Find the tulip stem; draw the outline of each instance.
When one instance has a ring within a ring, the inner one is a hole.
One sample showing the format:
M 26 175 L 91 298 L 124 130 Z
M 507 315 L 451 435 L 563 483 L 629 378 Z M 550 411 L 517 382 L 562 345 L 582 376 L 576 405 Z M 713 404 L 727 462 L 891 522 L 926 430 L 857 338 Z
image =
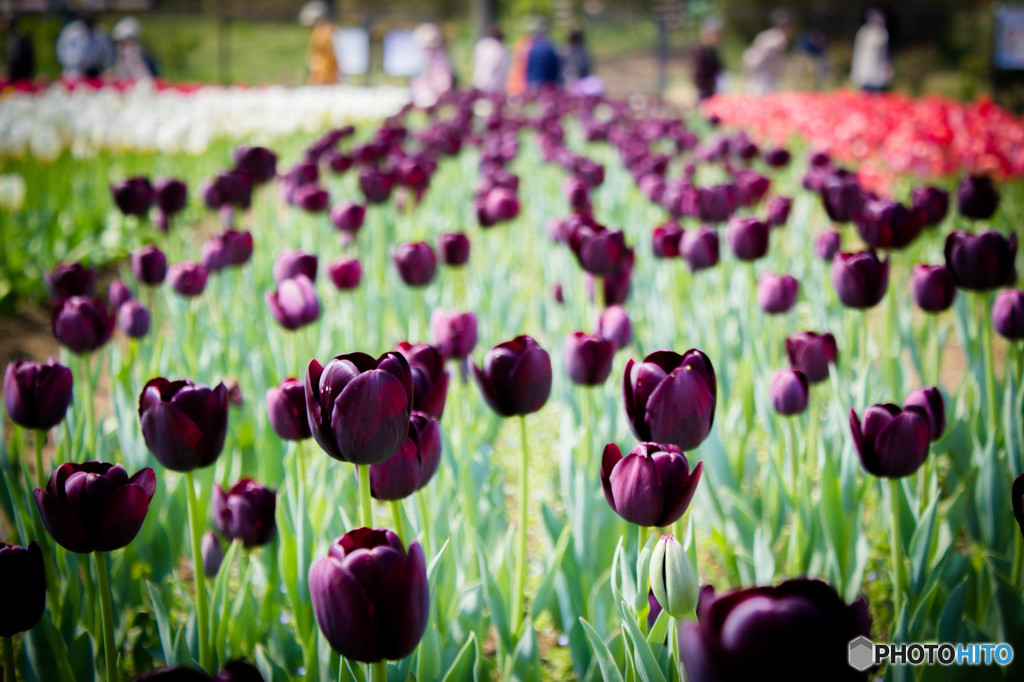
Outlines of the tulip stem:
M 1020 589 L 1021 584 L 1022 572 L 1024 572 L 1024 540 L 1016 540 L 1011 575 L 1011 584 L 1016 588 Z
M 37 487 L 45 489 L 47 480 L 44 469 L 43 460 L 43 451 L 45 443 L 46 431 L 42 430 L 35 430 L 33 436 L 35 459 L 35 475 Z
M 427 507 L 422 489 L 415 492 L 417 507 L 420 519 L 420 524 L 425 552 L 429 562 L 432 555 L 430 537 L 430 522 Z
M 518 634 L 522 621 L 522 613 L 524 602 L 526 563 L 527 525 L 528 473 L 528 460 L 527 433 L 525 416 L 520 416 L 521 444 L 521 456 L 519 470 L 519 522 L 517 551 L 515 563 L 515 585 L 512 597 L 513 633 Z
M 361 522 L 364 528 L 373 528 L 373 518 L 370 481 L 369 472 L 369 465 L 357 465 L 357 480 L 359 491 L 361 515 Z
M 400 500 L 392 500 L 390 504 L 394 520 L 395 527 L 395 531 L 399 538 L 403 543 L 407 543 L 405 532 L 402 510 Z
M 892 535 L 890 539 L 892 571 L 892 578 L 894 593 L 893 611 L 897 619 L 902 603 L 904 590 L 903 579 L 903 568 L 899 497 L 900 493 L 900 479 L 889 479 L 890 503 L 890 512 L 892 528 Z
M 117 654 L 115 649 L 114 634 L 113 609 L 111 595 L 108 562 L 108 556 L 106 552 L 96 552 L 94 555 L 99 585 L 101 614 L 103 631 L 103 642 L 106 678 L 107 682 L 115 682 L 121 678 L 117 668 Z
M 995 439 L 998 417 L 997 410 L 993 348 L 992 327 L 990 315 L 986 314 L 981 317 L 983 351 L 986 391 L 986 396 L 988 423 L 988 435 Z M 986 312 L 991 309 L 992 295 L 986 294 L 983 300 L 988 304 L 985 308 Z
M 387 682 L 387 660 L 382 660 L 370 664 L 372 675 L 372 682 Z
M 83 455 L 84 460 L 99 459 L 95 452 L 96 446 L 95 436 L 96 430 L 95 420 L 94 387 L 91 363 L 91 356 L 87 355 L 81 358 L 81 374 L 84 380 L 84 402 L 86 429 L 85 433 L 86 445 Z
M 16 681 L 16 663 L 13 639 L 13 636 L 6 636 L 1 638 L 3 649 L 3 679 L 12 682 Z
M 198 637 L 200 664 L 203 669 L 208 671 L 212 669 L 210 642 L 208 633 L 209 625 L 208 599 L 206 589 L 201 553 L 202 522 L 198 514 L 198 503 L 195 496 L 193 473 L 189 471 L 185 472 L 187 513 L 192 537 L 193 573 L 195 583 L 198 627 Z

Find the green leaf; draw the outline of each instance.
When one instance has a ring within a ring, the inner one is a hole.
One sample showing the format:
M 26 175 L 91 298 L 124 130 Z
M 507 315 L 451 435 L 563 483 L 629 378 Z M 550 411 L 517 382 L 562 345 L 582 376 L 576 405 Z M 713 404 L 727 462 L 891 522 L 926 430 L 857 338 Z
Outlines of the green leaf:
M 441 639 L 435 626 L 429 624 L 417 649 L 417 655 L 416 680 L 435 680 L 441 675 L 441 662 L 440 658 L 441 646 Z
M 150 581 L 146 581 L 146 587 L 149 595 L 157 625 L 158 634 L 160 639 L 163 659 L 166 665 L 172 667 L 178 665 L 179 661 L 177 659 L 173 644 L 173 633 L 162 597 Z
M 25 634 L 23 641 L 27 658 L 32 670 L 40 681 L 51 682 L 73 682 L 73 677 L 68 662 L 68 653 L 58 631 L 50 620 L 48 614 L 44 613 L 39 623 Z
M 650 646 L 640 630 L 635 618 L 626 610 L 625 605 L 621 605 L 623 629 L 627 632 L 633 648 L 634 658 L 637 664 L 637 673 L 643 682 L 666 682 L 664 675 Z
M 622 676 L 608 647 L 591 625 L 585 619 L 581 618 L 578 620 L 583 628 L 596 660 L 602 677 L 605 682 L 623 682 Z
M 947 599 L 938 621 L 938 642 L 955 642 L 959 641 L 960 626 L 963 619 L 967 595 L 968 581 L 966 577 L 954 590 Z
M 512 635 L 506 606 L 505 597 L 492 576 L 485 556 L 481 544 L 477 544 L 477 551 L 485 602 L 493 624 L 497 630 L 501 641 L 506 648 L 510 649 L 512 645 Z
M 469 638 L 448 670 L 442 679 L 446 682 L 458 682 L 476 678 L 476 664 L 479 657 L 479 649 L 475 634 L 470 632 Z
M 919 595 L 921 590 L 929 560 L 930 552 L 933 541 L 935 525 L 935 518 L 939 497 L 936 493 L 926 508 L 913 535 L 910 546 L 911 565 L 910 570 L 910 585 L 913 595 Z

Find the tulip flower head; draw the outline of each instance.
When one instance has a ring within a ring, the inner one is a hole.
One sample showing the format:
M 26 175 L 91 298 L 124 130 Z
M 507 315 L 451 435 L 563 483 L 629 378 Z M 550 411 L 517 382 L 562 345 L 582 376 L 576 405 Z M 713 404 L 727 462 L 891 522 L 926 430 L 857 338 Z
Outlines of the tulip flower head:
M 148 449 L 163 466 L 174 471 L 185 472 L 212 465 L 219 456 L 223 447 L 227 428 L 228 390 L 222 382 L 213 389 L 184 380 L 171 381 L 162 377 L 157 377 L 148 381 L 140 395 L 138 408 L 143 436 Z
M 401 447 L 396 455 L 383 463 L 371 465 L 369 469 L 371 493 L 374 498 L 382 500 L 396 500 L 403 499 L 427 485 L 438 469 L 442 450 L 442 443 L 439 424 L 436 419 L 422 412 L 414 411 L 411 418 L 409 431 Z
M 1005 338 L 1011 341 L 1019 341 L 1024 339 L 1024 290 L 1006 290 L 997 294 L 992 308 L 991 319 L 993 325 L 997 332 Z
M 312 282 L 316 281 L 318 269 L 318 259 L 316 255 L 310 254 L 297 250 L 285 250 L 278 255 L 273 265 L 273 275 L 275 283 L 279 284 L 300 274 L 304 275 Z
M 928 421 L 931 441 L 936 441 L 944 434 L 946 423 L 944 400 L 939 389 L 933 386 L 915 389 L 906 399 L 904 405 L 905 410 L 913 406 L 923 410 Z
M 348 291 L 356 288 L 362 280 L 362 268 L 358 259 L 348 259 L 341 257 L 331 262 L 328 266 L 328 276 L 339 291 Z
M 407 243 L 391 250 L 391 258 L 400 277 L 407 285 L 419 287 L 427 285 L 434 279 L 437 269 L 436 257 L 432 247 L 426 241 L 416 243 Z
M 837 296 L 844 305 L 851 308 L 864 309 L 877 305 L 885 295 L 887 289 L 889 276 L 889 257 L 881 262 L 873 251 L 865 251 L 857 253 L 838 253 L 833 260 L 831 267 L 831 277 Z
M 265 293 L 265 301 L 272 315 L 281 326 L 288 330 L 295 330 L 316 321 L 320 315 L 320 304 L 313 285 L 309 278 L 303 274 L 299 274 L 293 278 L 284 280 L 274 291 Z
M 563 347 L 563 360 L 570 378 L 574 383 L 590 386 L 595 386 L 603 384 L 611 373 L 613 359 L 616 348 L 612 342 L 599 335 L 577 331 L 566 337 Z
M 311 437 L 306 409 L 304 383 L 296 378 L 288 378 L 281 381 L 277 386 L 269 388 L 266 394 L 266 399 L 268 420 L 277 435 L 286 440 L 303 440 Z
M 659 606 L 663 604 L 663 608 L 673 617 L 682 618 L 693 611 L 697 603 L 699 585 L 687 555 L 679 541 L 670 535 L 662 535 L 656 543 L 652 552 L 649 570 L 649 576 L 652 592 Z
M 975 235 L 959 231 L 952 231 L 947 237 L 945 244 L 945 254 L 946 266 L 958 287 L 969 290 L 984 291 L 1012 285 L 1018 280 L 1015 264 L 1018 243 L 1016 234 L 1011 234 L 1009 238 L 992 231 Z
M 789 311 L 795 304 L 800 283 L 793 277 L 788 275 L 781 276 L 770 272 L 765 272 L 761 277 L 758 283 L 756 292 L 759 305 L 764 312 L 771 314 L 781 314 Z
M 827 380 L 829 371 L 828 366 L 836 363 L 838 353 L 835 338 L 831 333 L 819 334 L 812 332 L 801 332 L 786 338 L 786 349 L 791 367 L 803 373 L 812 384 Z
M 210 272 L 205 266 L 189 262 L 183 262 L 171 266 L 168 271 L 168 279 L 173 289 L 181 295 L 190 298 L 198 296 L 203 293 Z
M 914 267 L 911 276 L 911 284 L 913 296 L 919 308 L 925 312 L 936 313 L 949 309 L 953 303 L 956 295 L 956 284 L 948 269 L 943 265 L 933 265 L 921 264 Z
M 430 330 L 434 344 L 447 359 L 462 359 L 468 357 L 478 342 L 477 318 L 473 312 L 460 312 L 438 308 L 433 311 L 430 321 Z
M 0 593 L 3 599 L 3 608 L 0 612 L 0 637 L 10 637 L 18 633 L 30 630 L 41 620 L 45 608 L 46 588 L 46 576 L 42 552 L 38 543 L 34 541 L 25 548 L 0 542 Z
M 438 240 L 438 249 L 441 255 L 441 259 L 446 265 L 453 266 L 461 266 L 468 262 L 470 251 L 470 239 L 463 233 L 445 233 L 440 236 Z
M 96 272 L 94 268 L 88 268 L 77 262 L 69 264 L 59 263 L 52 272 L 44 273 L 44 280 L 48 294 L 55 301 L 70 298 L 74 296 L 91 297 L 95 290 Z
M 52 327 L 55 336 L 60 343 L 76 354 L 91 352 L 105 345 L 112 335 L 116 320 L 103 301 L 97 298 L 88 298 L 75 296 L 69 299 L 59 301 L 55 304 L 52 315 Z
M 150 325 L 150 315 L 148 309 L 138 300 L 131 299 L 123 303 L 118 309 L 117 322 L 118 326 L 125 335 L 131 338 L 141 338 L 148 333 Z
M 395 349 L 407 359 L 411 370 L 413 385 L 413 409 L 423 412 L 437 419 L 441 419 L 445 406 L 450 377 L 449 373 L 445 368 L 445 357 L 437 347 L 424 343 L 412 345 L 403 340 Z
M 698 463 L 692 470 L 684 453 L 677 446 L 652 443 L 639 443 L 624 458 L 616 444 L 610 442 L 604 449 L 600 473 L 604 495 L 611 509 L 627 521 L 641 526 L 665 527 L 679 519 L 689 506 L 701 477 L 703 463 Z
M 854 410 L 850 410 L 850 428 L 859 457 L 865 470 L 874 476 L 890 478 L 901 478 L 913 474 L 926 461 L 932 430 L 926 410 L 913 404 L 902 410 L 894 404 L 877 404 L 865 410 L 863 422 Z
M 980 220 L 991 218 L 1000 204 L 1000 194 L 994 185 L 990 177 L 978 175 L 966 175 L 957 186 L 957 203 L 959 212 L 966 218 Z
M 499 344 L 485 352 L 483 368 L 473 363 L 473 371 L 482 393 L 489 406 L 499 415 L 505 417 L 526 415 L 540 410 L 549 399 L 552 382 L 552 371 L 549 354 L 530 336 L 523 335 Z
M 623 390 L 626 413 L 634 434 L 641 440 L 675 445 L 684 449 L 693 449 L 700 445 L 708 435 L 713 424 L 716 404 L 717 386 L 714 369 L 708 357 L 700 350 L 692 349 L 681 355 L 667 350 L 655 351 L 638 364 L 631 358 L 627 363 L 623 376 Z
M 595 333 L 611 342 L 617 351 L 628 346 L 632 339 L 632 327 L 630 319 L 624 308 L 620 305 L 612 305 L 599 312 L 595 325 Z
M 212 494 L 212 514 L 218 529 L 228 541 L 239 540 L 247 548 L 265 545 L 272 540 L 276 527 L 275 523 L 276 495 L 273 491 L 247 478 L 239 481 L 227 492 L 219 484 L 215 485 Z
M 820 235 L 816 240 L 815 245 L 815 251 L 819 258 L 827 262 L 831 262 L 835 256 L 840 251 L 841 241 L 841 237 L 839 233 L 833 230 L 827 230 Z
M 153 245 L 146 245 L 131 255 L 131 267 L 134 276 L 139 283 L 148 286 L 157 286 L 163 283 L 167 275 L 168 265 L 166 256 L 159 248 Z
M 6 411 L 13 422 L 26 429 L 48 430 L 62 421 L 73 398 L 73 376 L 72 371 L 52 358 L 45 363 L 37 363 L 25 360 L 9 362 L 4 373 L 3 392 Z
M 789 416 L 802 413 L 806 410 L 809 397 L 809 383 L 807 377 L 800 370 L 786 369 L 775 371 L 772 377 L 769 389 L 772 406 L 775 411 L 782 415 Z

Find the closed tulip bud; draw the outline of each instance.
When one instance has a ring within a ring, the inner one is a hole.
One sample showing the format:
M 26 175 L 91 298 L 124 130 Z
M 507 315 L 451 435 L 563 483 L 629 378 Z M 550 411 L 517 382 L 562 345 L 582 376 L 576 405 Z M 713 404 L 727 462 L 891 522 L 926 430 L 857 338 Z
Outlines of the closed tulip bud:
M 42 552 L 37 542 L 33 541 L 25 548 L 0 542 L 0 592 L 3 596 L 3 608 L 0 612 L 0 637 L 11 637 L 16 634 L 30 630 L 40 621 L 45 608 L 46 588 L 46 576 Z M 10 678 L 14 679 L 13 669 Z
M 595 386 L 603 384 L 610 374 L 614 355 L 616 349 L 613 343 L 599 335 L 587 334 L 581 331 L 577 331 L 567 336 L 563 348 L 563 360 L 570 378 L 574 383 L 590 386 Z
M 391 258 L 400 277 L 408 286 L 424 286 L 430 283 L 436 275 L 436 257 L 432 248 L 426 241 L 416 243 L 406 243 L 391 251 Z
M 612 305 L 599 313 L 595 326 L 596 333 L 611 342 L 616 350 L 624 348 L 632 341 L 632 328 L 630 319 L 624 308 L 620 305 Z
M 735 179 L 739 202 L 740 204 L 749 206 L 754 204 L 761 200 L 767 193 L 771 185 L 771 180 L 765 176 L 753 170 L 746 169 L 736 172 Z
M 931 426 L 925 409 L 912 405 L 903 410 L 893 404 L 877 404 L 866 409 L 863 424 L 854 410 L 850 410 L 850 428 L 859 457 L 865 470 L 874 476 L 892 478 L 901 478 L 915 473 L 928 457 Z
M 762 257 L 767 253 L 769 242 L 769 228 L 764 222 L 752 217 L 734 218 L 729 221 L 727 232 L 727 238 L 729 245 L 735 256 L 741 260 L 748 261 L 756 260 Z
M 459 266 L 464 265 L 468 261 L 470 253 L 470 243 L 469 239 L 465 234 L 461 233 L 445 233 L 440 236 L 438 240 L 438 249 L 441 255 L 441 259 L 446 265 L 453 266 Z
M 893 249 L 904 248 L 914 241 L 920 233 L 923 224 L 916 215 L 900 203 L 886 199 L 867 199 L 855 221 L 859 233 L 866 244 L 873 249 Z
M 153 245 L 146 245 L 131 255 L 131 266 L 134 277 L 139 283 L 149 286 L 157 286 L 163 283 L 167 275 L 168 267 L 166 256 L 159 248 Z
M 483 368 L 473 363 L 473 371 L 484 398 L 492 409 L 501 416 L 506 417 L 529 414 L 540 410 L 547 401 L 550 395 L 552 380 L 551 362 L 548 353 L 529 336 L 523 335 L 497 345 L 485 352 Z
M 849 642 L 859 636 L 871 637 L 871 620 L 867 599 L 861 598 L 847 606 L 834 588 L 819 580 L 793 579 L 776 586 L 753 587 L 717 596 L 712 587 L 706 586 L 701 590 L 697 608 L 697 621 L 683 624 L 679 636 L 680 656 L 688 679 L 715 682 L 761 679 L 783 669 L 788 680 L 867 681 L 868 673 L 855 671 L 848 663 Z M 796 661 L 787 652 L 798 646 L 803 654 Z
M 148 333 L 150 325 L 150 315 L 148 309 L 139 301 L 133 299 L 125 302 L 118 308 L 117 322 L 118 326 L 125 335 L 131 338 L 140 338 L 144 336 Z
M 328 276 L 337 288 L 342 291 L 350 290 L 355 288 L 359 285 L 362 275 L 362 269 L 358 259 L 348 259 L 341 257 L 328 264 Z
M 359 176 L 359 186 L 367 202 L 374 204 L 380 204 L 386 202 L 390 197 L 394 181 L 391 174 L 365 165 L 361 170 Z
M 819 258 L 827 262 L 831 262 L 840 250 L 841 242 L 841 237 L 839 233 L 833 230 L 827 230 L 818 237 L 815 243 L 815 251 Z
M 433 311 L 430 321 L 430 330 L 434 345 L 438 348 L 445 358 L 454 359 L 462 359 L 468 357 L 477 344 L 478 336 L 477 319 L 474 313 L 470 312 L 461 313 L 437 308 Z
M 320 304 L 313 285 L 309 278 L 302 273 L 292 278 L 284 280 L 274 291 L 265 293 L 265 301 L 273 316 L 278 323 L 287 330 L 295 330 L 316 321 L 320 315 Z
M 626 245 L 624 234 L 621 230 L 596 229 L 585 224 L 576 228 L 570 236 L 569 245 L 575 254 L 580 265 L 585 271 L 595 276 L 608 277 L 625 268 L 632 267 L 634 260 L 634 251 Z
M 311 282 L 315 282 L 318 270 L 318 257 L 298 250 L 285 250 L 278 255 L 273 265 L 273 275 L 275 282 L 279 285 L 284 281 L 300 274 L 305 275 Z
M 414 411 L 411 416 L 409 432 L 397 454 L 383 463 L 371 465 L 369 469 L 371 492 L 374 498 L 382 500 L 401 500 L 427 485 L 436 472 L 440 462 L 442 443 L 438 421 L 425 413 Z
M 697 605 L 699 585 L 687 555 L 681 544 L 672 535 L 662 535 L 656 543 L 651 556 L 649 574 L 651 589 L 658 602 L 669 615 L 677 619 L 682 618 L 691 613 Z
M 268 420 L 276 434 L 284 440 L 303 440 L 311 437 L 306 409 L 304 385 L 302 381 L 294 378 L 288 378 L 267 390 L 266 399 Z
M 927 312 L 934 313 L 944 311 L 950 308 L 956 296 L 956 284 L 946 267 L 942 265 L 930 265 L 922 264 L 916 266 L 912 272 L 911 281 L 913 295 L 918 307 Z
M 247 478 L 239 481 L 227 493 L 218 483 L 214 487 L 211 500 L 213 517 L 218 529 L 229 541 L 240 540 L 246 549 L 264 545 L 272 540 L 276 527 L 275 523 L 276 493 Z
M 552 296 L 556 303 L 560 304 L 564 304 L 564 294 L 563 289 L 561 284 L 556 282 L 552 286 L 551 292 Z
M 133 177 L 111 186 L 111 191 L 116 207 L 125 215 L 133 215 L 141 218 L 147 215 L 154 199 L 154 190 L 148 179 L 144 177 Z
M 3 390 L 4 402 L 9 416 L 13 422 L 26 429 L 48 430 L 62 421 L 73 398 L 73 376 L 69 369 L 52 358 L 43 364 L 22 360 L 9 362 L 4 373 Z
M 362 205 L 352 202 L 343 202 L 334 206 L 330 212 L 330 218 L 335 227 L 341 232 L 352 235 L 356 235 L 364 223 L 366 211 L 366 207 Z
M 957 189 L 957 198 L 958 210 L 964 217 L 972 219 L 987 219 L 993 216 L 1000 202 L 1000 194 L 989 176 L 967 175 L 959 183 Z
M 429 615 L 429 589 L 424 555 L 419 543 L 411 543 L 407 554 L 398 535 L 390 531 L 361 528 L 349 532 L 331 544 L 327 555 L 313 562 L 309 572 L 309 590 L 314 613 L 320 629 L 332 648 L 346 659 L 363 662 L 402 659 L 414 651 L 425 630 Z
M 677 446 L 652 443 L 640 443 L 624 458 L 615 443 L 608 443 L 604 449 L 601 467 L 601 479 L 604 495 L 612 510 L 627 521 L 641 526 L 666 527 L 682 517 L 691 502 L 702 474 L 702 462 L 691 470 L 684 453 Z
M 214 531 L 209 531 L 203 535 L 201 546 L 201 551 L 203 570 L 206 577 L 211 578 L 216 576 L 223 561 L 225 555 L 221 541 Z
M 252 255 L 253 251 L 253 238 L 251 232 L 247 231 L 227 230 L 221 235 L 224 245 L 226 254 L 227 264 L 233 266 L 240 266 L 248 262 Z
M 1018 341 L 1024 339 L 1024 290 L 1005 290 L 996 295 L 991 316 L 992 323 L 997 332 L 1010 341 Z
M 487 227 L 502 222 L 511 220 L 518 216 L 520 211 L 520 203 L 514 191 L 504 187 L 495 187 L 482 198 L 477 217 L 482 217 L 480 226 Z
M 700 350 L 692 349 L 681 355 L 667 350 L 655 351 L 638 364 L 631 359 L 627 363 L 623 376 L 623 391 L 626 414 L 635 435 L 641 440 L 675 445 L 686 450 L 696 448 L 707 437 L 713 424 L 716 404 L 717 386 L 714 369 L 708 357 Z
M 91 297 L 95 290 L 95 284 L 96 274 L 95 269 L 85 267 L 78 262 L 69 264 L 59 263 L 52 273 L 44 273 L 44 279 L 47 291 L 52 300 L 66 299 L 75 296 Z
M 771 199 L 768 204 L 766 222 L 771 227 L 780 227 L 785 225 L 788 219 L 791 209 L 792 201 L 789 197 L 777 196 Z
M 718 223 L 726 221 L 739 205 L 739 194 L 735 185 L 727 184 L 722 184 L 699 189 L 697 196 L 697 217 L 703 222 Z
M 765 272 L 758 281 L 757 292 L 758 303 L 763 311 L 770 314 L 778 314 L 787 312 L 794 306 L 799 288 L 799 282 L 793 277 L 788 275 L 780 276 L 770 272 Z
M 310 429 L 315 440 L 326 453 L 335 459 L 360 465 L 381 463 L 393 456 L 401 446 L 408 431 L 413 399 L 413 377 L 408 361 L 398 352 L 388 352 L 376 359 L 364 353 L 355 352 L 334 357 L 323 367 L 314 359 L 310 361 L 305 378 L 305 396 Z
M 412 345 L 404 341 L 398 344 L 396 350 L 404 356 L 408 362 L 412 373 L 413 389 L 413 409 L 427 414 L 439 420 L 443 416 L 450 376 L 445 367 L 445 357 L 439 349 L 426 343 Z
M 1011 500 L 1013 512 L 1023 538 L 1024 536 L 1024 474 L 1020 474 L 1014 481 L 1011 488 Z
M 220 173 L 213 182 L 213 190 L 208 190 L 204 195 L 204 199 L 210 208 L 219 208 L 225 205 L 230 205 L 245 209 L 251 205 L 252 189 L 252 179 L 244 173 L 235 169 Z
M 562 193 L 571 209 L 576 212 L 585 212 L 590 210 L 590 189 L 584 181 L 578 177 L 574 176 L 570 176 L 562 185 Z
M 702 226 L 696 230 L 686 230 L 682 236 L 680 243 L 680 254 L 687 262 L 690 271 L 694 272 L 712 267 L 719 263 L 719 236 L 715 231 L 705 226 Z
M 777 168 L 787 166 L 791 160 L 791 154 L 786 148 L 775 148 L 764 152 L 763 157 L 767 165 Z
M 32 495 L 47 530 L 57 543 L 66 549 L 77 553 L 87 553 L 95 551 L 112 551 L 126 546 L 133 540 L 141 527 L 156 489 L 156 480 L 154 470 L 147 466 L 130 478 L 121 466 L 103 462 L 90 461 L 82 463 L 64 463 L 54 470 L 45 488 L 35 488 Z
M 184 262 L 170 266 L 168 273 L 169 282 L 176 292 L 186 297 L 194 297 L 200 295 L 205 288 L 209 272 L 204 266 L 189 262 Z
M 855 174 L 841 169 L 834 169 L 825 176 L 821 184 L 821 193 L 827 214 L 832 221 L 838 223 L 845 223 L 854 219 L 859 212 L 863 201 L 863 192 Z
M 131 290 L 128 287 L 121 279 L 116 278 L 110 282 L 108 290 L 108 301 L 112 310 L 118 310 L 123 303 L 130 301 L 133 297 Z
M 276 174 L 277 155 L 272 151 L 262 146 L 243 146 L 236 149 L 234 155 L 236 166 L 239 170 L 249 176 L 255 184 L 263 184 L 273 179 Z
M 328 166 L 333 173 L 340 174 L 344 173 L 350 169 L 354 163 L 352 157 L 336 150 L 329 150 L 325 156 Z
M 949 204 L 949 194 L 946 190 L 936 187 L 915 187 L 912 194 L 912 209 L 922 217 L 925 226 L 936 226 L 944 220 L 948 212 Z
M 673 222 L 667 222 L 655 228 L 652 234 L 652 249 L 653 253 L 656 258 L 676 258 L 679 254 L 679 249 L 680 241 L 683 235 L 683 231 L 677 223 Z
M 181 212 L 186 205 L 188 192 L 187 185 L 180 180 L 172 178 L 164 178 L 157 181 L 154 187 L 155 197 L 155 203 L 163 214 L 169 218 L 174 216 Z
M 835 364 L 837 360 L 837 346 L 834 336 L 830 333 L 820 335 L 814 332 L 801 332 L 786 338 L 786 351 L 792 368 L 801 372 L 812 384 L 827 380 L 830 364 Z
M 112 335 L 115 323 L 115 319 L 104 303 L 97 298 L 75 297 L 57 302 L 52 313 L 52 328 L 55 336 L 61 344 L 73 352 L 79 354 L 93 351 L 105 345 Z
M 186 472 L 214 464 L 223 449 L 227 428 L 228 390 L 222 382 L 213 389 L 184 380 L 169 381 L 161 376 L 148 381 L 139 397 L 139 413 L 142 433 L 148 449 L 163 466 L 173 471 Z
M 946 266 L 959 288 L 982 291 L 1013 285 L 1017 279 L 1015 264 L 1017 248 L 1017 235 L 1012 233 L 1008 239 L 997 232 L 987 232 L 976 235 L 954 230 L 947 237 L 945 244 L 945 254 Z
M 789 416 L 803 413 L 807 408 L 809 396 L 809 383 L 807 377 L 800 370 L 786 369 L 775 371 L 771 379 L 770 386 L 770 396 L 773 409 L 781 415 Z
M 858 309 L 866 309 L 878 304 L 886 293 L 889 276 L 889 257 L 881 262 L 872 250 L 855 253 L 838 253 L 831 264 L 831 277 L 834 288 L 840 300 L 845 306 Z
M 310 213 L 320 213 L 326 211 L 329 204 L 330 197 L 328 191 L 314 184 L 306 184 L 296 188 L 293 197 L 294 204 L 303 210 Z
M 945 431 L 946 423 L 944 401 L 941 393 L 938 388 L 932 386 L 917 389 L 910 394 L 905 401 L 904 408 L 917 407 L 924 411 L 928 421 L 930 432 L 930 440 L 937 441 Z

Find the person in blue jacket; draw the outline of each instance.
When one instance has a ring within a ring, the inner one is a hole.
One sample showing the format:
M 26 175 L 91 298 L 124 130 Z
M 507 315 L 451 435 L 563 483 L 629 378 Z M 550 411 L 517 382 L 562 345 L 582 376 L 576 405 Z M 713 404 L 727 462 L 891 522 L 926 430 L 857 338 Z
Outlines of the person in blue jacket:
M 545 86 L 559 86 L 563 85 L 562 67 L 558 54 L 548 37 L 547 25 L 540 21 L 533 32 L 534 38 L 527 57 L 526 70 L 526 82 L 528 88 L 535 88 Z

